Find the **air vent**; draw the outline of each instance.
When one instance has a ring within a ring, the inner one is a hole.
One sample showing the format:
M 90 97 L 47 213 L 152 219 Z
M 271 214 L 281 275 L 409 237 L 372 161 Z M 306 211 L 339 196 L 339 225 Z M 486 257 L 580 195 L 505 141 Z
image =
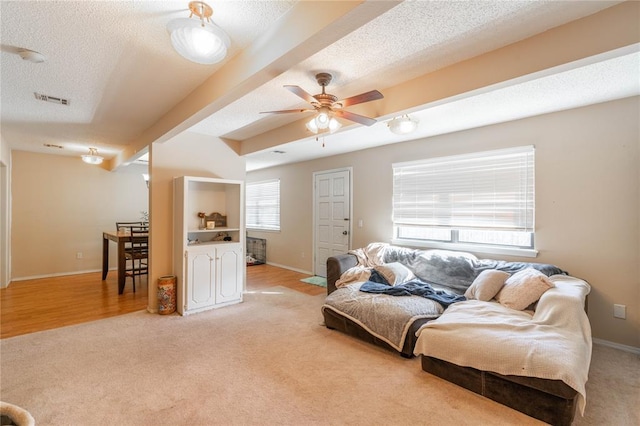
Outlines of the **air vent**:
M 35 98 L 42 101 L 54 103 L 64 105 L 69 105 L 70 101 L 69 100 L 51 96 L 37 93 L 38 92 L 34 92 Z
M 59 145 L 46 143 L 42 145 L 46 146 L 45 147 L 51 148 L 64 149 L 62 148 L 64 147 Z

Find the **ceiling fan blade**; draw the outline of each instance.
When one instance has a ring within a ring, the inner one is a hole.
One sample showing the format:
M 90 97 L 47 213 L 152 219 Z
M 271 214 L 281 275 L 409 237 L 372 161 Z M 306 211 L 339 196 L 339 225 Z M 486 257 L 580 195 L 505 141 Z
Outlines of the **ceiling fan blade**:
M 374 125 L 377 121 L 374 119 L 364 116 L 347 111 L 341 110 L 335 110 L 334 113 L 337 116 L 368 126 Z
M 343 108 L 353 105 L 367 102 L 380 99 L 384 97 L 378 90 L 374 90 L 367 92 L 338 101 L 333 105 L 337 104 L 341 104 Z
M 283 110 L 269 111 L 259 112 L 262 113 L 281 114 L 288 113 L 292 113 L 309 112 L 313 112 L 316 110 L 314 109 L 293 109 L 289 110 Z
M 284 88 L 295 94 L 310 103 L 314 103 L 318 102 L 314 97 L 303 89 L 298 86 L 292 85 L 284 85 Z

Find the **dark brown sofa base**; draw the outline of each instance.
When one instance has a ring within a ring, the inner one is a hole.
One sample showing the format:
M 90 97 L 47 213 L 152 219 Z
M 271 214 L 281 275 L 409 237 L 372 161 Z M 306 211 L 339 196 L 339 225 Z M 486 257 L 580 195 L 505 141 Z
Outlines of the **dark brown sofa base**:
M 324 309 L 323 313 L 325 324 L 327 328 L 334 329 L 356 337 L 366 342 L 371 343 L 392 351 L 397 352 L 397 350 L 384 341 L 371 334 L 358 324 L 334 311 L 330 309 Z M 417 338 L 415 334 L 419 327 L 431 319 L 426 318 L 416 320 L 409 329 L 402 349 L 400 353 L 403 357 L 408 358 L 413 357 L 413 351 Z
M 540 420 L 553 425 L 570 425 L 575 415 L 578 393 L 573 389 L 561 381 L 517 376 L 505 376 L 468 367 L 463 367 L 432 357 L 422 356 L 422 366 L 423 370 L 474 392 Z

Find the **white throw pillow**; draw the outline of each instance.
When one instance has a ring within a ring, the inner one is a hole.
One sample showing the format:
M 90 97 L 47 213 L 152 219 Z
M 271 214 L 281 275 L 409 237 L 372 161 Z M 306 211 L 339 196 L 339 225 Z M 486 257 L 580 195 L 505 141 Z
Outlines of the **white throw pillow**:
M 554 286 L 545 274 L 533 268 L 528 268 L 514 274 L 506 280 L 505 284 L 495 297 L 496 300 L 503 305 L 516 310 L 523 310 L 535 302 L 539 300 L 543 293 Z
M 504 285 L 506 280 L 510 277 L 510 274 L 506 272 L 497 270 L 483 270 L 476 278 L 471 285 L 466 291 L 464 295 L 467 299 L 474 299 L 482 301 L 488 301 L 494 298 Z
M 376 266 L 373 268 L 392 286 L 404 283 L 411 280 L 416 278 L 415 274 L 412 271 L 402 264 L 398 262 L 393 262 L 385 264 Z

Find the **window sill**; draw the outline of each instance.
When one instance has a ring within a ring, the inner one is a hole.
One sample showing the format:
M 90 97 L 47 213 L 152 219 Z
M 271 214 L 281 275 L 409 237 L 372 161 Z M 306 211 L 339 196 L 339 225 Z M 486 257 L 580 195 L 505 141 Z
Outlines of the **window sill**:
M 276 230 L 274 229 L 270 229 L 252 228 L 246 228 L 246 231 L 249 232 L 257 232 L 276 233 L 280 233 L 281 231 L 280 229 Z
M 471 244 L 436 242 L 419 240 L 401 239 L 392 239 L 391 243 L 395 245 L 448 250 L 461 251 L 486 254 L 494 254 L 533 258 L 537 257 L 538 251 L 534 249 L 528 249 L 504 247 Z

